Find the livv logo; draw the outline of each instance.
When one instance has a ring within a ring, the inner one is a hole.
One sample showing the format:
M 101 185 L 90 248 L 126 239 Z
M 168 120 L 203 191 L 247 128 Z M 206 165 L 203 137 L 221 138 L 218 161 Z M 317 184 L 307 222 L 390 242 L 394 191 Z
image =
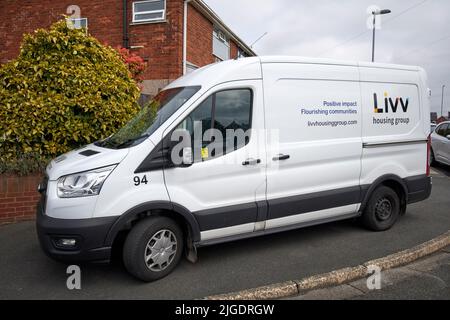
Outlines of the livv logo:
M 384 109 L 382 108 L 378 108 L 378 100 L 377 95 L 378 94 L 374 93 L 374 112 L 377 113 L 388 113 L 390 112 L 390 108 L 393 113 L 397 113 L 399 107 L 399 103 L 401 105 L 401 109 L 406 113 L 408 109 L 409 103 L 409 98 L 406 98 L 405 100 L 401 97 L 397 97 L 395 100 L 395 104 L 391 97 L 388 97 L 388 92 L 385 92 L 384 95 L 385 96 L 384 101 Z

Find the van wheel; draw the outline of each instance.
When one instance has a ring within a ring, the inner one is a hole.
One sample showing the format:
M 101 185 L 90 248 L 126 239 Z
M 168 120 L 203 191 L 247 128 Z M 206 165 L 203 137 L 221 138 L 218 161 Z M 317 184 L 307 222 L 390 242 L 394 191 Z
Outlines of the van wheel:
M 396 192 L 390 188 L 385 186 L 379 186 L 372 194 L 362 215 L 362 222 L 364 226 L 373 231 L 384 231 L 390 229 L 398 219 L 400 211 L 400 201 Z
M 124 244 L 123 255 L 124 264 L 129 273 L 141 280 L 147 282 L 155 281 L 164 277 L 171 273 L 181 259 L 183 248 L 183 234 L 179 226 L 171 219 L 164 217 L 151 217 L 140 222 L 131 230 Z

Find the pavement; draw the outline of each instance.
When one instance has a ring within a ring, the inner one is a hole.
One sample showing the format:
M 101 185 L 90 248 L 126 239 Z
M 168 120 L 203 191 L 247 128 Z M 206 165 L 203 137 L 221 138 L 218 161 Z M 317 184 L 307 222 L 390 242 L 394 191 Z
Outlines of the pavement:
M 289 298 L 285 300 L 400 300 L 450 300 L 450 246 L 438 252 L 403 267 L 383 271 L 381 275 L 380 288 L 370 290 L 367 285 L 367 279 L 363 279 L 334 287 L 315 290 L 306 293 L 299 296 Z
M 46 257 L 39 247 L 33 221 L 0 227 L 0 299 L 194 299 L 224 293 L 238 291 L 309 276 L 359 264 L 419 245 L 450 230 L 450 167 L 440 166 L 432 169 L 433 183 L 432 197 L 426 201 L 408 206 L 406 215 L 400 218 L 396 225 L 389 231 L 378 233 L 367 231 L 354 220 L 333 223 L 257 238 L 238 241 L 199 249 L 199 260 L 195 265 L 183 260 L 173 273 L 167 277 L 154 283 L 142 283 L 129 276 L 120 261 L 115 261 L 110 265 L 81 265 L 81 290 L 68 290 L 66 286 L 66 265 L 54 261 Z M 435 271 L 444 277 L 448 269 Z M 369 294 L 382 294 L 377 291 Z

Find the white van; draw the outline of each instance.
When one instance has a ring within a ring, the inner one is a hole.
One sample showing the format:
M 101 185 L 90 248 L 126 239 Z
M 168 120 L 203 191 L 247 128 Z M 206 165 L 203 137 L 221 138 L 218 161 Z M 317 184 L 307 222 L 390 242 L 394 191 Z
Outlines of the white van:
M 425 71 L 418 67 L 284 57 L 257 57 L 223 62 L 205 67 L 173 82 L 155 97 L 154 101 L 117 133 L 106 139 L 54 159 L 47 168 L 45 181 L 39 186 L 42 197 L 37 218 L 37 228 L 41 246 L 49 256 L 62 261 L 109 261 L 113 247 L 123 240 L 123 262 L 132 275 L 147 282 L 164 277 L 174 269 L 184 252 L 190 261 L 196 261 L 196 248 L 204 246 L 345 219 L 360 217 L 364 225 L 375 231 L 388 230 L 405 211 L 407 204 L 427 199 L 431 191 L 429 168 L 430 100 Z

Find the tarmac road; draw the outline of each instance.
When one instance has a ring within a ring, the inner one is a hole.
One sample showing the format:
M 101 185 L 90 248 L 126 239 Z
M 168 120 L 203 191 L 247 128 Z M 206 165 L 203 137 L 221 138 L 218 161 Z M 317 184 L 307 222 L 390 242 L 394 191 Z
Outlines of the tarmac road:
M 81 290 L 68 290 L 66 286 L 66 265 L 55 262 L 45 256 L 39 246 L 35 232 L 34 221 L 0 227 L 0 299 L 187 299 L 200 298 L 210 295 L 236 291 L 288 280 L 298 279 L 348 266 L 358 265 L 363 262 L 412 247 L 444 233 L 450 229 L 450 167 L 439 166 L 433 169 L 433 190 L 431 198 L 424 202 L 409 206 L 406 215 L 400 219 L 393 229 L 382 233 L 374 233 L 364 229 L 354 220 L 332 223 L 259 238 L 251 239 L 199 249 L 199 261 L 195 265 L 183 260 L 175 271 L 166 278 L 150 284 L 142 283 L 129 276 L 119 261 L 109 265 L 81 265 L 82 277 Z

